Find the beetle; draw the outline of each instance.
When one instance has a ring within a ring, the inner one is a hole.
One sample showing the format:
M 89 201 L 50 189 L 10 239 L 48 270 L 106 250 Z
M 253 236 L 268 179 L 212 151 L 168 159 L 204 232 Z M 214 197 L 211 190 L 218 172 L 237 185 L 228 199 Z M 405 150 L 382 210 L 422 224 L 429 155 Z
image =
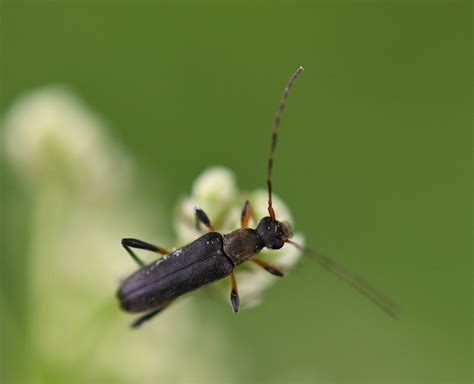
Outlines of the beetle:
M 281 118 L 290 91 L 304 70 L 301 65 L 292 75 L 286 86 L 274 119 L 270 151 L 267 167 L 268 215 L 262 218 L 255 229 L 248 227 L 251 214 L 251 207 L 248 201 L 245 202 L 241 214 L 241 227 L 227 234 L 222 234 L 216 231 L 206 213 L 201 208 L 195 208 L 196 222 L 204 225 L 210 231 L 189 244 L 170 252 L 160 247 L 137 239 L 127 238 L 122 239 L 122 245 L 140 268 L 121 283 L 117 293 L 121 308 L 128 313 L 145 313 L 130 325 L 135 328 L 154 317 L 180 296 L 206 285 L 228 277 L 231 279 L 231 289 L 230 300 L 233 311 L 238 313 L 240 303 L 234 271 L 242 263 L 252 261 L 273 275 L 283 277 L 283 271 L 258 257 L 259 252 L 265 248 L 276 250 L 281 248 L 288 242 L 314 258 L 325 268 L 348 282 L 389 314 L 397 317 L 397 306 L 388 298 L 378 292 L 363 279 L 329 258 L 313 250 L 299 245 L 291 240 L 292 228 L 288 222 L 277 220 L 272 201 L 272 177 L 273 161 Z M 133 248 L 147 250 L 161 254 L 163 257 L 147 265 L 134 253 Z

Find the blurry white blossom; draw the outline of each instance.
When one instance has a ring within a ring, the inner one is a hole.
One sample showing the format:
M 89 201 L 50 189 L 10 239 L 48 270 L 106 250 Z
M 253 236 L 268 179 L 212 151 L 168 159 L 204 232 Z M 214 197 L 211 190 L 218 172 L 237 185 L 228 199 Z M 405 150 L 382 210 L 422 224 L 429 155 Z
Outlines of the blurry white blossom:
M 55 183 L 75 189 L 80 189 L 81 193 L 107 192 L 113 188 L 121 190 L 130 183 L 130 167 L 129 160 L 117 145 L 111 142 L 105 131 L 103 120 L 92 112 L 65 87 L 56 86 L 42 89 L 23 96 L 12 105 L 4 121 L 7 158 L 12 164 L 17 172 L 26 180 L 33 183 Z
M 249 225 L 254 229 L 261 218 L 268 215 L 268 196 L 266 190 L 257 190 L 247 193 L 238 191 L 233 173 L 225 167 L 212 167 L 203 172 L 194 182 L 191 195 L 181 200 L 178 205 L 175 212 L 175 224 L 179 245 L 184 245 L 194 240 L 203 234 L 205 230 L 196 228 L 194 208 L 199 206 L 207 213 L 215 229 L 222 233 L 227 233 L 241 226 L 240 219 L 241 213 L 245 200 L 249 200 L 253 213 Z M 241 307 L 247 307 L 259 304 L 262 299 L 263 292 L 280 278 L 271 274 L 256 264 L 248 262 L 238 266 L 235 274 L 240 298 Z M 272 264 L 282 268 L 284 272 L 288 272 L 296 263 L 301 254 L 299 250 L 289 244 L 278 250 L 269 250 L 265 248 L 261 251 L 262 258 Z M 273 204 L 278 220 L 295 223 L 288 208 L 277 195 L 273 195 Z M 230 281 L 223 281 L 210 286 L 209 290 L 216 290 L 228 301 L 230 293 Z M 294 238 L 297 243 L 303 244 L 303 236 L 297 233 Z
M 28 288 L 27 332 L 24 336 L 32 357 L 24 361 L 24 368 L 31 383 L 51 382 L 179 382 L 204 381 L 210 376 L 231 382 L 224 363 L 231 360 L 231 349 L 223 339 L 222 326 L 211 318 L 206 320 L 209 326 L 195 331 L 201 322 L 193 300 L 184 300 L 138 331 L 131 331 L 128 326 L 135 317 L 121 313 L 115 295 L 120 279 L 138 268 L 120 245 L 121 237 L 136 237 L 152 241 L 159 239 L 159 244 L 167 247 L 171 242 L 158 236 L 160 225 L 151 214 L 160 209 L 141 196 L 134 186 L 134 169 L 128 156 L 109 136 L 103 122 L 68 89 L 60 87 L 48 87 L 30 93 L 18 99 L 6 114 L 1 132 L 10 169 L 23 181 L 32 204 L 30 229 L 17 228 L 18 239 L 28 244 L 26 260 Z M 182 357 L 190 354 L 199 357 L 186 359 L 186 369 L 181 369 Z M 205 354 L 197 348 L 204 337 L 206 341 Z M 23 239 L 26 232 L 31 238 Z

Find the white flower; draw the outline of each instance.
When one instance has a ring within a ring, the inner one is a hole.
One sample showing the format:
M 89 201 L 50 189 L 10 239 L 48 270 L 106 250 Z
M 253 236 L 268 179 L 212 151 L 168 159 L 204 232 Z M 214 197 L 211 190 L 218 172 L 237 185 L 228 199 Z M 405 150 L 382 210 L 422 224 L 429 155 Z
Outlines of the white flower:
M 10 241 L 28 243 L 22 270 L 29 289 L 26 300 L 28 317 L 22 320 L 6 318 L 5 325 L 8 330 L 18 323 L 25 323 L 26 332 L 18 335 L 17 344 L 27 346 L 29 354 L 22 363 L 31 383 L 46 382 L 49 376 L 60 382 L 190 382 L 199 377 L 203 383 L 210 376 L 221 382 L 229 377 L 225 362 L 230 361 L 232 354 L 221 324 L 208 318 L 209 326 L 197 330 L 199 313 L 193 300 L 183 300 L 139 331 L 131 331 L 128 326 L 136 317 L 121 312 L 115 295 L 120 279 L 138 268 L 120 245 L 121 237 L 135 237 L 167 246 L 167 241 L 158 235 L 161 223 L 156 223 L 150 213 L 160 209 L 134 190 L 132 163 L 127 155 L 109 136 L 103 122 L 70 91 L 62 87 L 48 87 L 30 93 L 18 99 L 5 116 L 1 132 L 6 144 L 6 154 L 11 170 L 23 180 L 30 199 L 29 228 L 14 228 Z M 197 354 L 201 339 L 206 338 L 206 352 L 199 351 L 200 359 L 188 363 L 186 370 L 182 370 L 182 357 L 189 353 Z M 217 199 L 232 195 L 232 191 L 218 188 L 213 196 Z M 156 255 L 144 255 L 148 261 Z
M 194 207 L 200 207 L 207 213 L 215 229 L 223 234 L 240 227 L 240 216 L 245 200 L 249 200 L 252 207 L 253 213 L 249 226 L 255 228 L 259 219 L 268 215 L 267 208 L 267 190 L 258 190 L 247 193 L 238 191 L 233 173 L 225 167 L 212 167 L 203 172 L 194 182 L 191 196 L 185 197 L 179 202 L 175 211 L 175 225 L 178 238 L 178 244 L 181 246 L 194 240 L 205 233 L 205 228 L 200 230 L 196 228 L 194 211 Z M 253 263 L 244 263 L 238 267 L 235 274 L 240 298 L 241 307 L 250 307 L 260 303 L 264 291 L 280 279 Z M 270 250 L 264 249 L 261 253 L 262 258 L 270 263 L 282 268 L 284 272 L 288 272 L 297 262 L 301 254 L 299 250 L 286 244 L 281 250 Z M 293 219 L 288 208 L 277 195 L 273 195 L 273 205 L 279 221 L 285 220 L 293 224 Z M 209 286 L 209 290 L 217 291 L 228 300 L 230 293 L 229 282 L 225 281 Z M 297 234 L 293 237 L 297 243 L 304 244 L 303 235 Z
M 17 172 L 29 183 L 44 182 L 61 184 L 72 189 L 80 189 L 81 193 L 104 192 L 112 187 L 121 189 L 130 182 L 130 162 L 119 147 L 108 139 L 102 119 L 96 115 L 67 88 L 59 86 L 51 86 L 27 94 L 16 101 L 10 109 L 3 123 L 5 130 L 5 141 L 7 158 Z

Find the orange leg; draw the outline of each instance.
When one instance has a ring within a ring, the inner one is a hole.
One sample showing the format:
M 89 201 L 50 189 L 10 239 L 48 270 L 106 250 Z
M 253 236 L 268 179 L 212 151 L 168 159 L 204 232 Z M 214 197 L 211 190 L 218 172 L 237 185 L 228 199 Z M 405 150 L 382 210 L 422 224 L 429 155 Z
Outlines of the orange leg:
M 282 277 L 284 276 L 284 273 L 279 268 L 272 265 L 271 265 L 263 260 L 258 258 L 253 258 L 252 261 L 254 262 L 258 265 L 263 268 L 270 273 L 277 276 Z
M 241 213 L 241 227 L 243 228 L 247 228 L 249 223 L 250 218 L 252 215 L 252 209 L 248 200 L 244 202 L 245 203 Z

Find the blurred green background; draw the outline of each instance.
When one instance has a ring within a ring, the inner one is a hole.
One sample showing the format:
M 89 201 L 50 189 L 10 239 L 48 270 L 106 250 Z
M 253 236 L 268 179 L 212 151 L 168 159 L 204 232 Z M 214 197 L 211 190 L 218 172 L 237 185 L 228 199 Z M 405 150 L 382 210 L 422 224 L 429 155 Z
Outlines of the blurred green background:
M 297 231 L 305 233 L 307 243 L 339 260 L 361 274 L 400 304 L 403 314 L 397 322 L 308 259 L 266 294 L 264 304 L 233 316 L 228 304 L 193 295 L 193 320 L 164 329 L 169 338 L 144 349 L 132 342 L 119 344 L 120 365 L 103 366 L 96 354 L 97 345 L 87 351 L 88 359 L 57 363 L 54 356 L 72 351 L 84 339 L 92 339 L 107 351 L 101 335 L 108 321 L 121 320 L 113 331 L 113 339 L 145 340 L 173 314 L 172 309 L 136 333 L 126 327 L 131 318 L 117 310 L 113 290 L 96 293 L 108 299 L 105 320 L 74 330 L 76 341 L 60 346 L 51 339 L 52 354 L 45 355 L 34 336 L 44 326 L 30 314 L 33 267 L 28 251 L 35 234 L 35 196 L 41 186 L 29 189 L 6 160 L 1 163 L 2 213 L 0 271 L 2 335 L 0 376 L 1 382 L 98 382 L 383 383 L 463 383 L 472 382 L 472 248 L 471 205 L 472 101 L 471 97 L 472 5 L 467 1 L 313 2 L 115 2 L 111 1 L 53 2 L 2 1 L 1 6 L 1 118 L 19 95 L 46 85 L 65 84 L 108 123 L 110 137 L 124 148 L 138 169 L 137 192 L 126 202 L 129 210 L 146 198 L 154 204 L 145 240 L 169 246 L 173 238 L 172 212 L 178 198 L 189 192 L 194 178 L 209 165 L 224 165 L 235 171 L 242 189 L 264 188 L 271 124 L 285 82 L 298 65 L 305 65 L 306 72 L 296 85 L 283 120 L 274 171 L 274 189 L 292 209 Z M 153 357 L 157 350 L 166 352 L 182 334 L 193 336 L 183 352 L 164 361 Z M 102 278 L 114 287 L 118 279 L 135 268 L 126 259 L 119 275 L 100 264 Z M 66 287 L 58 293 L 82 314 L 92 309 Z M 173 365 L 176 372 L 202 368 L 196 377 L 161 376 L 162 364 Z M 86 254 L 94 251 L 94 244 L 84 244 L 80 230 L 69 246 Z M 116 237 L 115 254 L 96 255 L 110 261 L 127 258 Z M 146 362 L 125 378 L 119 370 L 146 357 Z M 133 223 L 124 223 L 125 235 L 139 235 Z M 53 282 L 58 269 L 45 266 L 44 271 Z M 228 351 L 209 354 L 210 343 Z M 59 317 L 52 320 L 59 327 L 67 327 Z M 65 251 L 63 267 L 67 269 L 69 253 Z M 99 268 L 91 262 L 83 271 Z

